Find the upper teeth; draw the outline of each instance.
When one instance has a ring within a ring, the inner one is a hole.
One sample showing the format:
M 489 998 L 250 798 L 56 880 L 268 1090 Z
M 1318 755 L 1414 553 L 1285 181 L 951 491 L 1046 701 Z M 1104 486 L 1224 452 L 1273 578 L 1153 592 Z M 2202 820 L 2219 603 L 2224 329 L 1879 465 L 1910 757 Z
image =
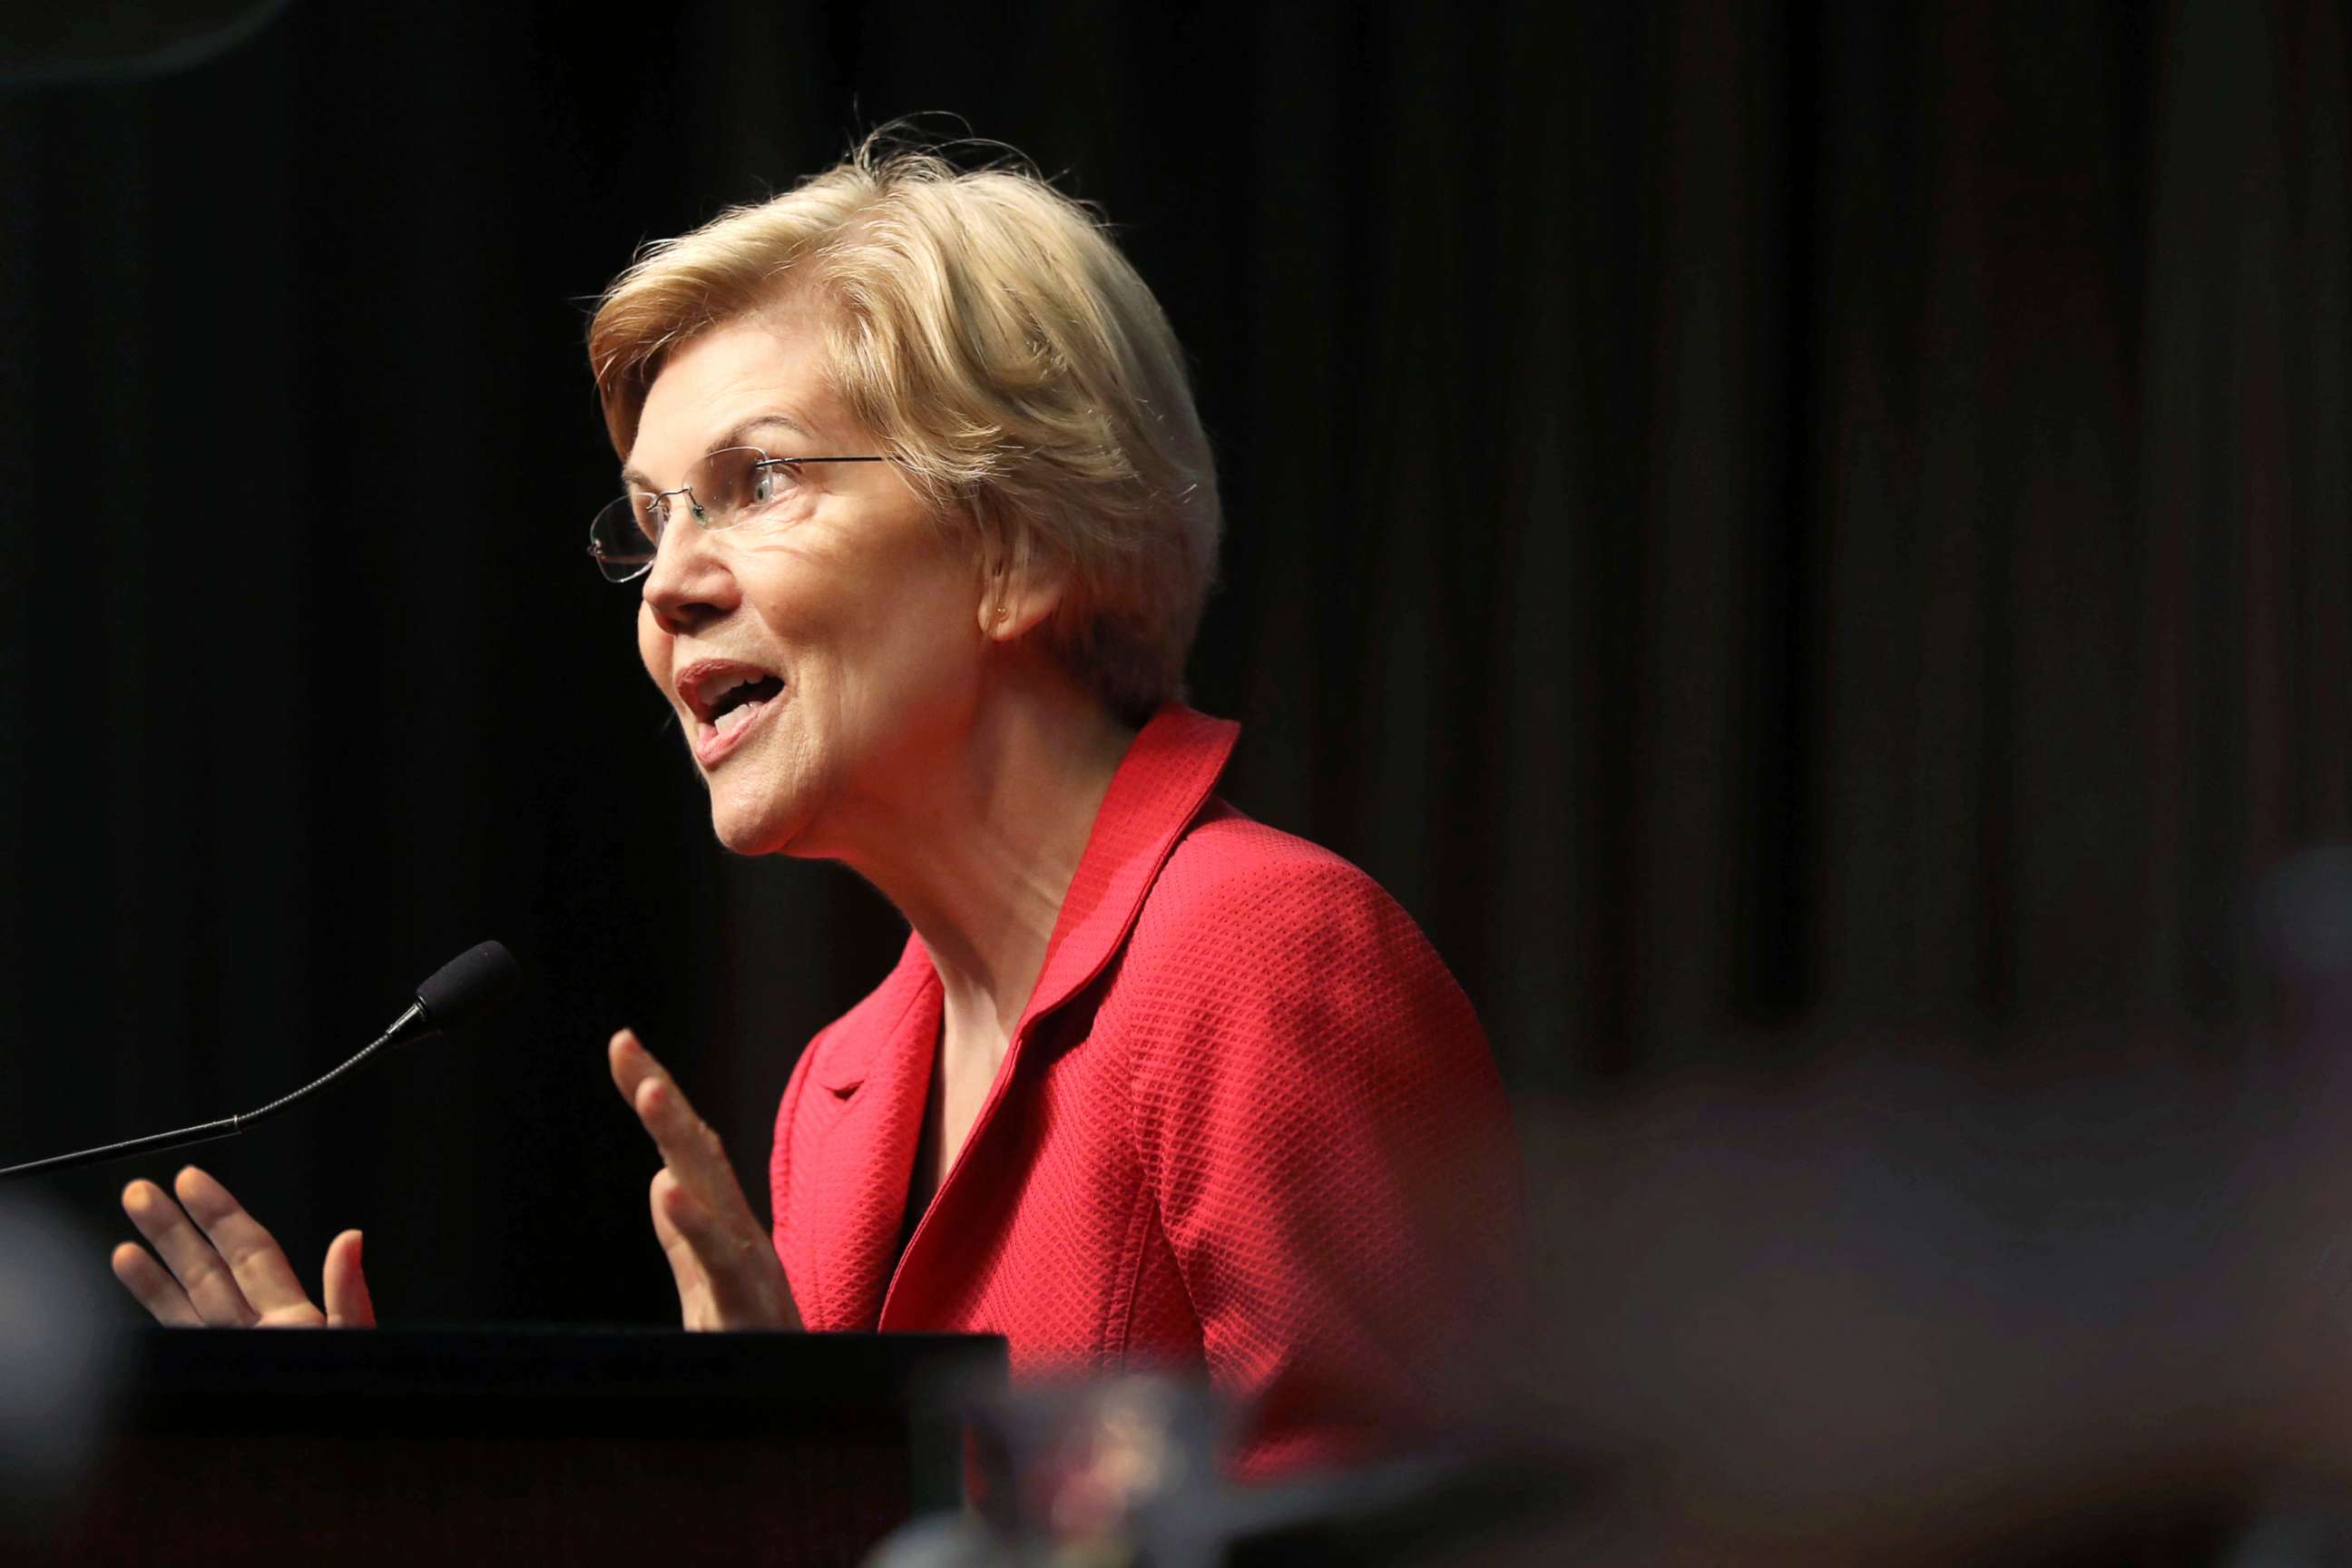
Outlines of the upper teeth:
M 756 673 L 738 672 L 706 680 L 700 684 L 700 699 L 705 705 L 714 704 L 720 697 L 737 687 L 764 679 Z

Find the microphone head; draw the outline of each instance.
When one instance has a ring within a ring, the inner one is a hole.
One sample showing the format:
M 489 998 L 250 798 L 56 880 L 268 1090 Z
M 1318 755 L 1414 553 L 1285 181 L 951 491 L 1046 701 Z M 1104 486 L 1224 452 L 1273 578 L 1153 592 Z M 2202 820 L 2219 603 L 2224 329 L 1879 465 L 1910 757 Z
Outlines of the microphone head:
M 448 1030 L 506 1000 L 519 987 L 520 977 L 517 963 L 501 942 L 487 942 L 472 947 L 446 964 L 418 986 L 416 997 L 435 1030 Z

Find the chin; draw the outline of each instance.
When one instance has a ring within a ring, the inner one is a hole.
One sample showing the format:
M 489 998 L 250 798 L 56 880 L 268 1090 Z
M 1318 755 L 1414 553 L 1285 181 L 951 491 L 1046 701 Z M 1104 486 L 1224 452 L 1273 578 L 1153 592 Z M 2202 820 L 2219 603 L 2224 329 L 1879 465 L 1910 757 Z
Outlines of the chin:
M 714 817 L 713 826 L 720 846 L 734 855 L 749 858 L 790 852 L 793 835 L 788 830 L 777 829 L 763 824 L 748 826 L 730 823 Z
M 803 826 L 795 811 L 777 808 L 780 803 L 730 805 L 714 795 L 712 805 L 712 828 L 719 843 L 732 854 L 750 857 L 788 852 Z

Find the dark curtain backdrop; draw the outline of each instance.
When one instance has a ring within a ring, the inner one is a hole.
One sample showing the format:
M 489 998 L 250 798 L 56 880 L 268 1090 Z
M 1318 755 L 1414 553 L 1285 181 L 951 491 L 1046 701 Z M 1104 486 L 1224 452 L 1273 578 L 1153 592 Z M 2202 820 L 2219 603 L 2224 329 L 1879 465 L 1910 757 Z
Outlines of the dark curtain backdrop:
M 425 0 L 397 8 L 301 3 L 223 58 L 156 79 L 16 87 L 0 97 L 0 1162 L 215 1116 L 270 1099 L 362 1043 L 443 957 L 492 934 L 520 954 L 532 985 L 493 1029 L 419 1048 L 334 1098 L 206 1157 L 313 1271 L 334 1227 L 360 1224 L 387 1317 L 670 1321 L 675 1302 L 643 1215 L 652 1155 L 602 1074 L 605 1034 L 635 1023 L 725 1132 L 759 1205 L 772 1108 L 803 1040 L 879 976 L 904 930 L 880 900 L 835 868 L 728 860 L 632 645 L 632 605 L 582 558 L 585 520 L 615 484 L 580 352 L 588 302 L 636 247 L 826 164 L 860 127 L 911 110 L 950 110 L 1106 207 L 1191 351 L 1229 503 L 1224 573 L 1192 665 L 1195 702 L 1245 722 L 1230 797 L 1364 864 L 1417 915 L 1477 1004 L 1522 1096 L 1606 1093 L 1697 1062 L 1790 1071 L 1843 1037 L 1924 1029 L 2000 1050 L 2045 1026 L 2156 1018 L 2231 1028 L 2271 1005 L 2243 910 L 2261 871 L 2294 847 L 2344 837 L 2352 803 L 2352 61 L 2344 5 L 2295 3 L 1071 7 L 709 4 L 619 13 Z M 105 1235 L 119 1169 L 50 1184 Z

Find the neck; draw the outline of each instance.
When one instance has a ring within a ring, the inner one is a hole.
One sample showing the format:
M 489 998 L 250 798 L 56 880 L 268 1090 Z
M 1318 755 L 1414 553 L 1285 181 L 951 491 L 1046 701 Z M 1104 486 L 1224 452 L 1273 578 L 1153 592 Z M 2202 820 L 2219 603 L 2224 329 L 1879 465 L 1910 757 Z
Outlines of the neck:
M 1135 734 L 1055 668 L 1040 668 L 991 685 L 965 731 L 950 742 L 912 798 L 890 803 L 845 859 L 896 904 L 919 935 L 941 980 L 950 1018 L 992 1026 L 1009 1038 L 1034 991 L 1064 900 L 1114 773 Z

